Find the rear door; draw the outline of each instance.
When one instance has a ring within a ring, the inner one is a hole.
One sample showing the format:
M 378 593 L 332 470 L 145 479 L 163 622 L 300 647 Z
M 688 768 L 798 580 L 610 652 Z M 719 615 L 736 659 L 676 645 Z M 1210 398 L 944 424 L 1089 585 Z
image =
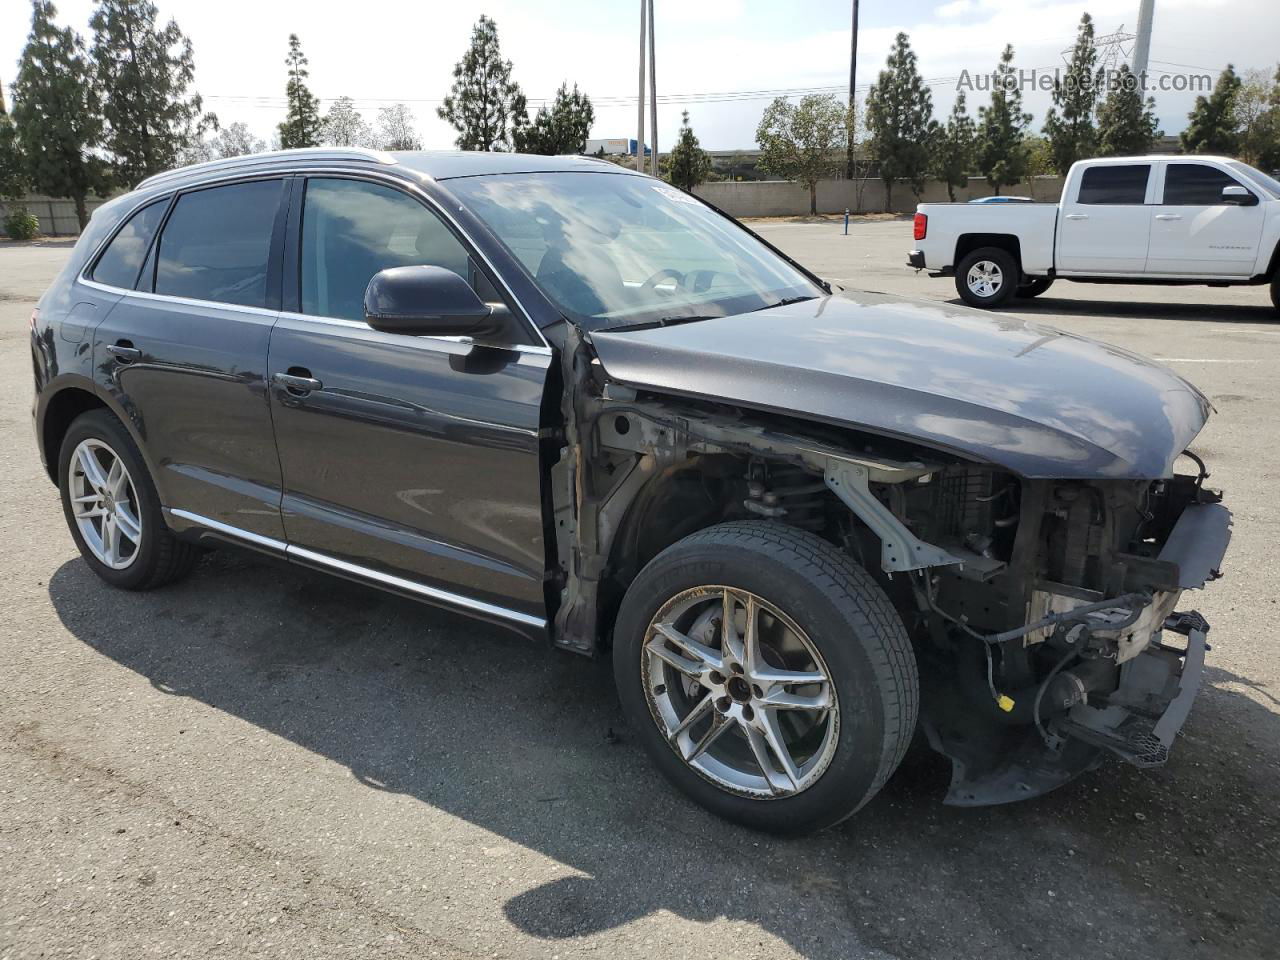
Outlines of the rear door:
M 1142 274 L 1146 266 L 1151 224 L 1148 201 L 1152 167 L 1151 163 L 1107 164 L 1086 167 L 1072 196 L 1063 198 L 1058 231 L 1056 264 L 1059 272 L 1093 275 L 1119 274 L 1128 275 Z
M 206 521 L 282 541 L 280 474 L 268 410 L 265 373 L 270 330 L 278 314 L 280 282 L 277 251 L 283 238 L 288 182 L 276 177 L 189 190 L 177 196 L 140 271 L 113 262 L 110 247 L 96 266 L 92 282 L 132 286 L 96 330 L 94 344 L 95 377 L 102 388 L 112 394 L 136 426 L 152 464 L 162 504 L 181 518 Z
M 1164 163 L 1163 187 L 1154 214 L 1148 268 L 1149 273 L 1189 276 L 1220 276 L 1247 277 L 1254 271 L 1263 228 L 1264 214 L 1261 203 L 1245 206 L 1223 202 L 1222 189 L 1228 186 L 1242 186 L 1257 199 L 1257 190 L 1211 163 L 1189 160 Z
M 545 568 L 539 454 L 540 411 L 551 352 L 532 329 L 512 343 L 481 345 L 462 339 L 389 334 L 370 329 L 363 320 L 363 294 L 374 273 L 392 266 L 423 264 L 445 267 L 465 277 L 488 302 L 501 297 L 462 239 L 420 198 L 389 184 L 320 175 L 298 182 L 301 220 L 290 224 L 289 278 L 295 286 L 270 342 L 270 374 L 292 378 L 272 385 L 272 411 L 284 482 L 284 518 L 291 556 L 477 610 L 490 603 L 539 622 L 544 612 L 543 575 Z

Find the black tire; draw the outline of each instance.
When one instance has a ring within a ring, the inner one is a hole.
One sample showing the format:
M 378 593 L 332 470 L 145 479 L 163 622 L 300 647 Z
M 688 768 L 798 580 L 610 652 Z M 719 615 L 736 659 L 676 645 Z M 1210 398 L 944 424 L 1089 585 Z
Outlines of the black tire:
M 115 416 L 105 410 L 95 410 L 80 415 L 70 426 L 61 444 L 58 462 L 58 478 L 65 518 L 80 553 L 93 572 L 112 586 L 130 590 L 148 590 L 179 580 L 190 572 L 200 554 L 199 548 L 176 537 L 165 524 L 158 495 L 145 462 L 131 436 Z M 71 460 L 78 446 L 85 440 L 95 440 L 104 445 L 122 461 L 132 481 L 141 533 L 133 560 L 124 569 L 115 569 L 98 559 L 88 546 L 74 517 L 69 475 Z
M 1000 248 L 988 247 L 974 250 L 961 260 L 955 271 L 955 283 L 958 294 L 969 305 L 980 308 L 992 308 L 1004 305 L 1015 295 L 1020 271 L 1018 263 L 1010 253 Z M 1000 281 L 989 295 L 983 295 L 970 286 L 968 278 L 970 270 L 980 263 L 992 263 L 999 269 Z
M 1034 298 L 1046 292 L 1053 284 L 1053 278 L 1032 278 L 1016 288 L 1015 295 L 1020 298 Z
M 731 821 L 772 833 L 795 834 L 830 827 L 854 813 L 877 793 L 897 767 L 915 731 L 919 697 L 918 667 L 902 621 L 878 583 L 847 555 L 814 534 L 767 521 L 743 521 L 717 525 L 692 534 L 662 552 L 643 569 L 625 594 L 614 630 L 614 673 L 624 712 L 653 761 L 674 784 L 707 809 Z M 790 616 L 820 652 L 841 708 L 834 750 L 824 772 L 802 792 L 776 798 L 745 796 L 717 783 L 690 767 L 669 741 L 651 711 L 643 648 L 653 619 L 670 599 L 701 585 L 722 585 L 754 593 Z
M 1271 297 L 1273 305 L 1277 311 L 1280 311 L 1280 270 L 1278 270 L 1271 283 Z

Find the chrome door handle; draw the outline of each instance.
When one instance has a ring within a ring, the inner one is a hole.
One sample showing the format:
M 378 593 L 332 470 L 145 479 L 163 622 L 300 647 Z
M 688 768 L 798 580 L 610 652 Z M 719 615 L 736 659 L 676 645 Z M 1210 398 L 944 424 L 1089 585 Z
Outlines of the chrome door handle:
M 134 347 L 127 341 L 122 341 L 118 343 L 107 345 L 106 350 L 109 354 L 117 359 L 120 363 L 125 364 L 140 360 L 142 356 L 142 351 Z
M 284 373 L 275 373 L 272 377 L 273 382 L 284 387 L 289 391 L 301 394 L 323 389 L 323 383 L 314 377 Z
M 1155 216 L 1155 220 L 1168 221 L 1175 221 L 1183 219 L 1181 215 L 1171 214 L 1159 214 Z
M 1081 214 L 1069 214 L 1065 216 L 1065 219 L 1070 220 L 1087 220 L 1089 215 Z

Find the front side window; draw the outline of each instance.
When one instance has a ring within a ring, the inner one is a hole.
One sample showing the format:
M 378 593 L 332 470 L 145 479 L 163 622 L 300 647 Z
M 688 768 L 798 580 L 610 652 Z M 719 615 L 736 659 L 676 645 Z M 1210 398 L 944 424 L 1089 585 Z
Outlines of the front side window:
M 467 177 L 445 181 L 444 186 L 462 200 L 492 230 L 561 312 L 590 329 L 733 315 L 774 306 L 781 302 L 824 296 L 828 292 L 746 230 L 689 195 L 654 180 L 625 174 L 582 172 L 551 172 Z
M 92 278 L 97 282 L 126 289 L 134 289 L 144 258 L 170 199 L 166 197 L 149 204 L 137 211 L 112 239 L 94 267 Z
M 159 240 L 155 293 L 253 307 L 267 307 L 266 296 L 272 234 L 284 181 L 264 180 L 203 189 L 180 196 Z
M 1228 186 L 1241 186 L 1238 181 L 1221 170 L 1203 164 L 1171 163 L 1166 167 L 1163 201 L 1165 205 L 1205 206 L 1212 205 L 1223 205 L 1222 190 Z
M 1130 165 L 1101 165 L 1088 168 L 1083 173 L 1078 200 L 1079 204 L 1102 205 L 1144 205 L 1150 170 L 1150 164 Z
M 315 178 L 307 182 L 302 221 L 301 270 L 301 309 L 304 314 L 355 320 L 364 320 L 363 298 L 370 279 L 381 270 L 399 266 L 424 265 L 444 267 L 475 283 L 468 251 L 441 220 L 418 201 L 404 193 L 385 186 L 355 180 Z

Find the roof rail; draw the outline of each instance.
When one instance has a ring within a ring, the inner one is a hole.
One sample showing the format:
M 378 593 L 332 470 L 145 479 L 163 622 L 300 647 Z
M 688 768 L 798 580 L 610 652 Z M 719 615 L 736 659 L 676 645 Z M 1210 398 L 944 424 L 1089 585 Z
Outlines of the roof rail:
M 396 162 L 392 155 L 384 151 L 353 147 L 315 147 L 282 150 L 251 154 L 208 161 L 176 168 L 153 175 L 139 182 L 135 189 L 156 185 L 172 179 L 178 179 L 194 174 L 224 170 L 233 170 L 238 167 L 295 159 L 342 160 L 381 164 L 392 164 Z

